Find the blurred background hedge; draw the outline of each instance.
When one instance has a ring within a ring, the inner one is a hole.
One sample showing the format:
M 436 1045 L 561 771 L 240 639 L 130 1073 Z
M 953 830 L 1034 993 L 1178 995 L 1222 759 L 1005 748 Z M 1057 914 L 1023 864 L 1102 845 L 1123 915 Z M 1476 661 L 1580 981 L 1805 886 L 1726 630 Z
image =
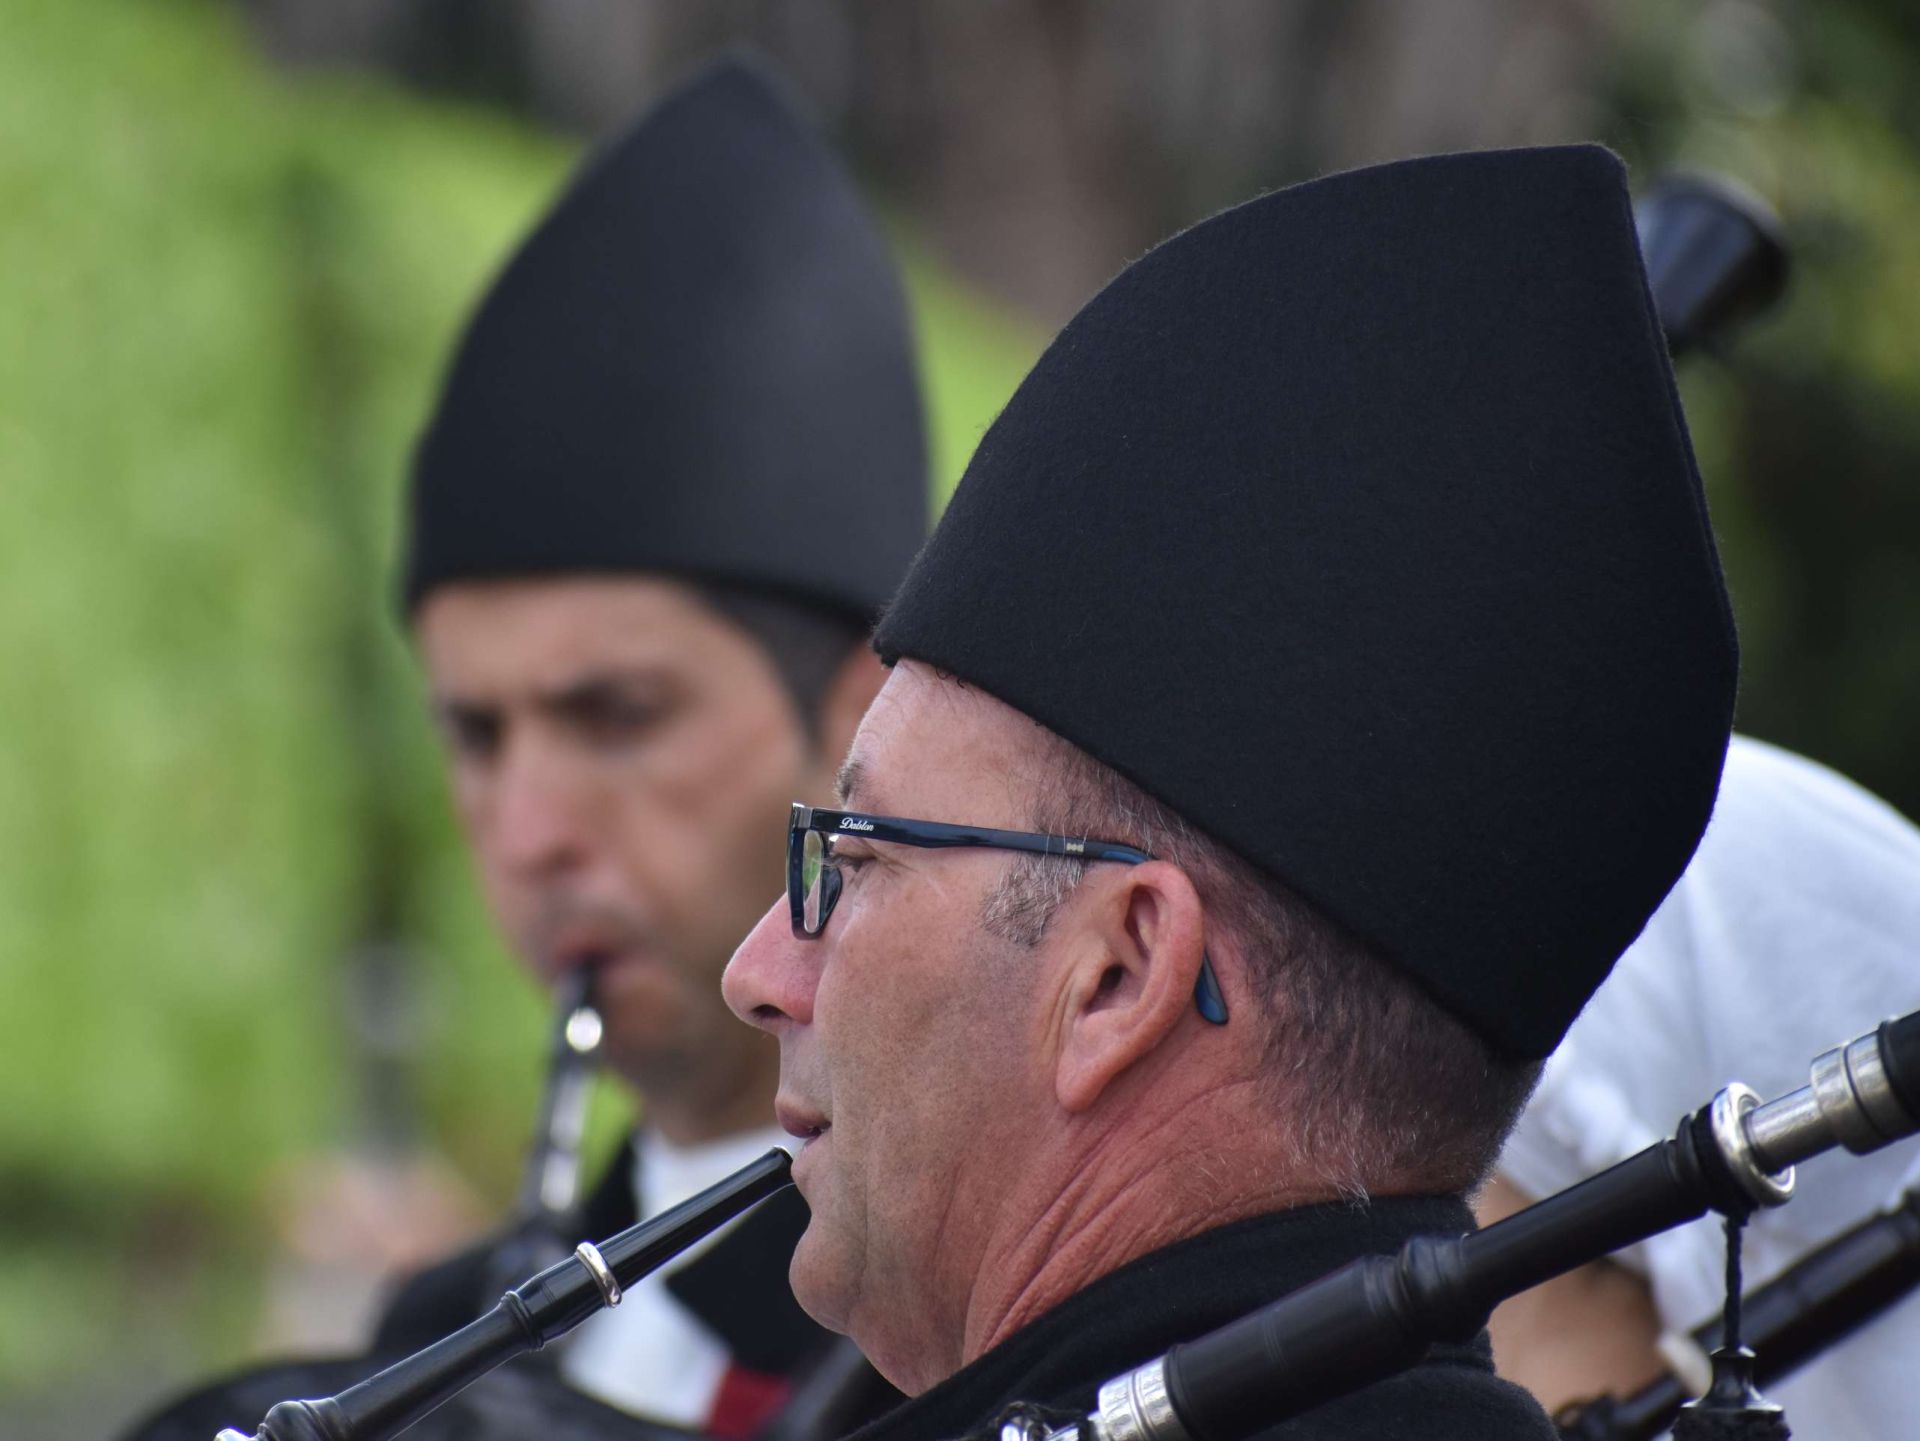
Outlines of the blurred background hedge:
M 463 313 L 590 137 L 621 121 L 687 62 L 731 38 L 760 44 L 795 73 L 894 220 L 920 321 L 944 485 L 1052 326 L 1155 237 L 1229 202 L 1324 169 L 1445 147 L 1603 137 L 1645 175 L 1672 163 L 1725 169 L 1780 207 L 1797 251 L 1796 285 L 1779 313 L 1684 381 L 1743 629 L 1742 727 L 1832 763 L 1920 814 L 1920 20 L 1907 4 L 1504 0 L 1247 5 L 1231 0 L 808 0 L 674 5 L 668 0 L 8 0 L 0 21 L 0 1429 L 10 1437 L 104 1432 L 146 1401 L 208 1368 L 349 1325 L 308 1316 L 285 1257 L 300 1250 L 287 1177 L 317 1156 L 352 1155 L 391 1169 L 425 1156 L 481 1217 L 507 1195 L 537 1076 L 542 1010 L 490 937 L 448 825 L 438 766 L 390 599 L 393 520 L 408 447 Z

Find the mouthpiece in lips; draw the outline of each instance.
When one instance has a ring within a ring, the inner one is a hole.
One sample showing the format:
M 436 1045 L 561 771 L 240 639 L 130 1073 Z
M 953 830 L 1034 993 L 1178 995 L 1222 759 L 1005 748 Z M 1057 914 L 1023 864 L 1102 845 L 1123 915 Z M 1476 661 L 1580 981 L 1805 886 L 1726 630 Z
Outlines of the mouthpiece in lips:
M 603 955 L 589 953 L 572 962 L 561 973 L 554 990 L 557 1005 L 564 1018 L 562 1034 L 567 1046 L 579 1056 L 586 1058 L 596 1055 L 604 1035 L 604 1024 L 593 997 L 596 968 L 605 960 Z
M 557 973 L 554 988 L 557 998 L 579 1005 L 590 1005 L 597 969 L 607 961 L 606 953 L 598 951 L 589 951 L 563 957 L 554 969 Z
M 575 987 L 580 991 L 583 1003 L 589 999 L 594 979 L 599 970 L 616 959 L 616 948 L 599 941 L 564 940 L 545 948 L 544 968 L 558 995 L 567 995 Z
M 559 996 L 567 994 L 564 988 L 579 983 L 598 989 L 612 972 L 629 964 L 644 963 L 656 950 L 657 939 L 637 916 L 605 907 L 589 909 L 583 902 L 555 916 L 539 918 L 528 938 L 528 951 L 536 958 L 539 970 Z

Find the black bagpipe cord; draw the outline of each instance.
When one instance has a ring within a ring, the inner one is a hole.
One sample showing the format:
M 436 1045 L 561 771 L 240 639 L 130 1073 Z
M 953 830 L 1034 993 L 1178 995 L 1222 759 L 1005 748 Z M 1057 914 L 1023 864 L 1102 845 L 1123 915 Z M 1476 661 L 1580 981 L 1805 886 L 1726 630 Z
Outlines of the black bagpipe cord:
M 1725 1218 L 1727 1295 L 1724 1314 L 1723 1344 L 1711 1354 L 1712 1380 L 1705 1394 L 1682 1408 L 1672 1428 L 1672 1441 L 1789 1441 L 1791 1433 L 1781 1408 L 1762 1398 L 1753 1381 L 1755 1354 L 1741 1342 L 1741 1304 L 1742 1291 L 1741 1246 L 1746 1214 L 1729 1215 Z

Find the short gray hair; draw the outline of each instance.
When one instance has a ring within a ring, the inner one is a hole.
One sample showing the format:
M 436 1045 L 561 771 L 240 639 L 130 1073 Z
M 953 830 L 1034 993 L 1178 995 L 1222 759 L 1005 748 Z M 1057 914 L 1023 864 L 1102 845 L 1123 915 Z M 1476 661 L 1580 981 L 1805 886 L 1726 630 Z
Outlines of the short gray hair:
M 1379 1189 L 1465 1192 L 1483 1181 L 1540 1074 L 1539 1063 L 1512 1059 L 1495 1050 L 1331 917 L 1197 829 L 1121 775 L 1037 724 L 1026 824 L 1035 829 L 1135 845 L 1187 872 L 1206 909 L 1210 949 L 1230 949 L 1242 958 L 1269 1036 L 1267 1048 L 1274 1101 L 1289 1117 L 1297 1169 L 1355 1201 Z M 984 903 L 981 922 L 990 933 L 1021 947 L 1037 947 L 1086 872 L 1086 864 L 1038 855 L 1018 857 Z

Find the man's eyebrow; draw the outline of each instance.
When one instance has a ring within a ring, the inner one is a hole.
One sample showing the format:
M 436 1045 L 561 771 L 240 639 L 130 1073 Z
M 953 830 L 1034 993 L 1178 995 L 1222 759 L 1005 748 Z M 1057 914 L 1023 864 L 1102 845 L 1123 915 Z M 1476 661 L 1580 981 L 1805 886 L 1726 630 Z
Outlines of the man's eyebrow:
M 540 688 L 533 696 L 537 705 L 548 710 L 569 710 L 617 699 L 652 698 L 665 689 L 665 679 L 656 672 L 637 667 L 587 672 L 570 678 L 556 685 Z
M 467 693 L 455 688 L 432 690 L 428 702 L 434 709 L 496 710 L 529 702 L 542 709 L 567 708 L 615 696 L 626 697 L 666 692 L 671 680 L 664 670 L 643 663 L 585 670 L 556 681 L 538 683 L 511 690 L 485 689 L 478 693 Z
M 835 781 L 835 797 L 838 804 L 851 806 L 867 780 L 867 772 L 863 761 L 857 757 L 850 757 L 839 769 Z
M 505 708 L 497 698 L 451 691 L 430 691 L 427 700 L 430 713 L 439 723 L 463 723 L 478 720 L 498 720 Z

